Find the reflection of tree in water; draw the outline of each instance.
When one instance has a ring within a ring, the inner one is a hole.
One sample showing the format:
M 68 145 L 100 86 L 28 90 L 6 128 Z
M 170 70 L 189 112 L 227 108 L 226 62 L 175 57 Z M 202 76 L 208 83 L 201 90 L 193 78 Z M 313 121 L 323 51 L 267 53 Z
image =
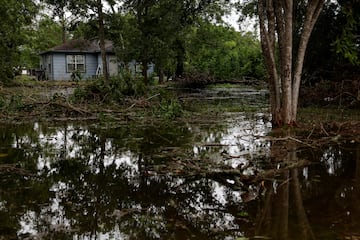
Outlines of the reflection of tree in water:
M 210 239 L 223 239 L 224 234 L 234 235 L 238 232 L 233 216 L 227 210 L 230 201 L 221 201 L 213 194 L 219 186 L 204 178 L 194 179 L 168 176 L 147 176 L 143 171 L 153 164 L 166 163 L 166 156 L 162 154 L 164 148 L 180 147 L 187 144 L 187 138 L 191 136 L 184 127 L 179 126 L 171 130 L 155 127 L 134 128 L 122 127 L 109 132 L 97 129 L 75 127 L 64 125 L 54 132 L 38 130 L 38 137 L 30 143 L 37 146 L 38 154 L 29 156 L 29 164 L 37 167 L 33 170 L 38 176 L 26 181 L 26 189 L 19 188 L 19 180 L 13 183 L 6 181 L 9 185 L 4 187 L 1 202 L 1 208 L 7 211 L 1 221 L 13 220 L 8 227 L 10 239 L 18 235 L 22 237 L 30 236 L 45 239 L 66 239 L 73 236 L 94 238 L 114 236 L 129 239 Z M 223 189 L 232 200 L 232 206 L 236 206 L 235 198 L 230 190 Z M 21 203 L 21 209 L 11 209 L 10 202 L 17 204 Z M 25 142 L 27 137 L 25 133 L 18 138 L 18 142 Z M 31 150 L 23 148 L 26 154 Z M 223 230 L 235 229 L 227 233 Z M 25 198 L 21 201 L 20 195 Z
M 276 180 L 268 181 L 264 182 L 265 192 L 264 202 L 257 216 L 255 234 L 258 236 L 264 235 L 272 238 L 281 240 L 284 239 L 316 239 L 308 220 L 306 212 L 303 203 L 301 186 L 299 176 L 299 168 L 294 168 L 282 171 Z M 275 145 L 276 146 L 272 146 L 272 158 L 280 162 L 276 163 L 279 166 L 285 163 L 293 163 L 298 161 L 296 150 L 294 146 L 288 142 L 286 147 L 282 144 Z
M 359 236 L 360 223 L 358 220 L 360 217 L 360 211 L 358 203 L 360 199 L 360 167 L 360 154 L 359 147 L 344 145 L 330 146 L 325 149 L 318 149 L 311 151 L 289 151 L 282 145 L 276 147 L 272 146 L 272 153 L 277 153 L 274 157 L 280 160 L 291 161 L 312 157 L 316 160 L 320 160 L 321 164 L 317 162 L 310 167 L 294 169 L 285 171 L 274 180 L 265 182 L 266 191 L 264 195 L 262 203 L 257 215 L 255 235 L 269 236 L 274 239 L 345 239 Z
M 354 151 L 354 153 L 350 155 L 345 155 L 344 158 L 350 163 L 350 167 L 352 170 L 348 177 L 345 181 L 341 181 L 335 189 L 334 197 L 335 201 L 334 207 L 337 209 L 339 216 L 337 223 L 334 224 L 336 228 L 339 228 L 344 234 L 346 239 L 358 239 L 360 236 L 360 207 L 359 203 L 360 199 L 360 145 L 356 146 L 355 151 L 352 149 L 343 149 L 344 152 Z
M 196 135 L 189 126 L 120 126 L 109 131 L 96 127 L 81 127 L 65 124 L 59 127 L 41 125 L 3 134 L 2 146 L 9 146 L 9 157 L 1 158 L 2 163 L 20 163 L 20 166 L 35 176 L 17 175 L 6 178 L 1 177 L 0 220 L 1 237 L 12 239 L 38 236 L 43 239 L 66 239 L 74 237 L 81 239 L 115 238 L 120 239 L 222 239 L 256 235 L 271 236 L 275 239 L 313 239 L 313 235 L 323 240 L 321 228 L 334 225 L 337 231 L 352 236 L 358 235 L 360 213 L 357 203 L 359 199 L 359 152 L 355 164 L 353 152 L 335 146 L 310 152 L 306 150 L 287 151 L 292 145 L 267 145 L 255 138 L 239 138 L 235 145 L 240 147 L 250 143 L 256 149 L 265 147 L 265 158 L 252 158 L 252 169 L 262 172 L 264 163 L 269 163 L 271 169 L 283 169 L 275 181 L 264 181 L 266 192 L 257 200 L 259 184 L 253 183 L 248 188 L 253 190 L 254 196 L 247 197 L 243 187 L 236 189 L 224 175 L 221 182 L 218 178 L 198 174 L 178 175 L 171 172 L 159 176 L 157 168 L 175 161 L 182 161 L 193 154 L 193 140 L 200 142 L 213 132 L 212 141 L 224 143 L 235 129 L 236 134 L 248 134 L 244 128 L 221 129 L 220 133 L 211 127 L 205 135 Z M 310 156 L 320 163 L 309 167 L 289 170 L 286 165 Z M 229 155 L 234 154 L 223 144 L 220 150 L 209 149 L 215 153 L 227 149 Z M 266 159 L 270 153 L 272 162 Z M 206 163 L 202 157 L 198 159 Z

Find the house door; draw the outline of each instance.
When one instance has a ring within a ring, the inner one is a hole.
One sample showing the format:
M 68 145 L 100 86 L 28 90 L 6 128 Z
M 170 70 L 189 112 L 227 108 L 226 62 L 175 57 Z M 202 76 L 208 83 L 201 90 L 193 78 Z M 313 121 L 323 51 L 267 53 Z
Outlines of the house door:
M 118 74 L 118 65 L 117 61 L 116 56 L 110 56 L 109 59 L 109 64 L 108 62 L 109 69 L 108 67 L 109 73 L 110 74 L 108 75 L 113 76 Z

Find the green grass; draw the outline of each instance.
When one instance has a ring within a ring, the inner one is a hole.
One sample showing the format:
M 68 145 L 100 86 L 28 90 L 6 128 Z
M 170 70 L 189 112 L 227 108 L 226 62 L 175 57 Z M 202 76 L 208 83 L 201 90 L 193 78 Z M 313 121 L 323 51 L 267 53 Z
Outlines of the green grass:
M 316 107 L 318 108 L 311 107 L 307 107 L 309 108 L 303 108 L 299 109 L 298 116 L 298 122 L 302 123 L 317 122 L 326 122 L 337 121 L 341 122 L 348 121 L 360 121 L 360 110 L 356 109 L 346 109 L 328 108 Z
M 73 87 L 81 85 L 87 85 L 94 81 L 95 80 L 84 80 L 76 82 L 74 81 L 69 81 L 65 80 L 63 81 L 55 80 L 57 81 L 52 80 L 44 81 L 39 81 L 35 79 L 32 77 L 24 75 L 19 75 L 21 76 L 16 76 L 14 80 L 11 82 L 11 86 L 17 87 L 21 86 L 26 87 Z

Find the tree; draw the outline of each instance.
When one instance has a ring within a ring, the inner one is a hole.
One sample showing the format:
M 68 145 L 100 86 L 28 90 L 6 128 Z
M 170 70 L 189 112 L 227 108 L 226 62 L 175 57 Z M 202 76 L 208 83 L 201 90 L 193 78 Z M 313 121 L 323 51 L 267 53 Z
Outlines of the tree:
M 161 81 L 165 72 L 175 71 L 178 76 L 182 75 L 184 71 L 184 63 L 186 59 L 186 36 L 193 25 L 197 23 L 200 18 L 209 18 L 213 19 L 223 14 L 223 9 L 228 1 L 224 0 L 209 1 L 205 0 L 198 1 L 192 0 L 173 1 L 167 0 L 150 1 L 140 0 L 127 0 L 123 6 L 127 13 L 127 22 L 132 21 L 132 31 L 125 31 L 127 27 L 121 24 L 116 24 L 119 26 L 117 32 L 122 28 L 125 32 L 118 34 L 118 40 L 126 45 L 129 43 L 129 39 L 133 39 L 129 46 L 125 46 L 121 51 L 123 56 L 132 53 L 133 58 L 142 63 L 142 73 L 146 83 L 146 78 L 147 66 L 149 62 L 154 62 Z M 121 18 L 120 14 L 117 19 Z
M 259 19 L 261 43 L 263 52 L 265 59 L 265 65 L 267 70 L 269 81 L 270 100 L 273 125 L 277 127 L 296 124 L 298 101 L 301 78 L 305 54 L 308 42 L 312 31 L 324 4 L 324 0 L 295 1 L 291 0 L 286 1 L 264 0 L 257 0 L 255 5 L 251 1 L 252 6 L 256 6 Z M 294 10 L 300 4 L 304 5 L 305 14 L 297 24 L 295 29 L 296 12 Z M 298 46 L 295 45 L 293 35 L 295 30 L 300 36 Z
M 22 65 L 28 68 L 39 68 L 39 55 L 38 57 L 39 52 L 44 51 L 61 43 L 62 41 L 62 29 L 61 25 L 56 22 L 48 16 L 44 15 L 34 24 L 32 28 L 27 35 L 27 42 L 21 46 L 20 54 L 21 54 L 20 58 Z
M 311 85 L 313 85 L 323 79 L 333 81 L 341 81 L 345 78 L 352 78 L 359 75 L 360 45 L 360 2 L 356 0 L 347 1 L 332 1 L 326 2 L 314 28 L 309 41 L 307 49 L 307 53 L 305 57 L 302 82 Z M 298 43 L 300 37 L 296 32 L 294 35 Z M 297 19 L 301 20 L 302 15 L 298 14 Z M 299 11 L 306 11 L 299 7 Z
M 95 17 L 98 23 L 98 30 L 99 44 L 101 52 L 103 74 L 106 84 L 109 80 L 109 75 L 107 66 L 108 66 L 107 62 L 105 46 L 105 31 L 104 20 L 105 16 L 104 9 L 104 4 L 102 0 L 90 0 L 92 1 L 84 0 L 69 0 L 69 9 L 74 15 L 79 16 L 90 18 Z M 113 4 L 113 1 L 107 1 L 108 3 Z
M 202 0 L 198 1 L 194 0 L 183 0 L 181 1 L 176 1 L 176 4 L 173 4 L 173 10 L 178 18 L 178 29 L 174 44 L 176 48 L 176 58 L 177 62 L 176 71 L 176 76 L 181 76 L 184 71 L 184 64 L 186 53 L 186 48 L 183 36 L 184 36 L 184 31 L 190 26 L 196 24 L 199 19 L 220 20 L 222 15 L 226 12 L 226 8 L 228 7 L 229 1 L 225 0 L 217 0 L 213 1 L 207 0 Z
M 27 42 L 27 32 L 37 11 L 35 3 L 31 0 L 15 1 L 17 0 L 0 0 L 0 72 L 0 82 L 6 82 L 10 81 L 13 77 L 14 72 L 14 68 L 23 65 L 20 61 L 20 47 Z
M 189 39 L 186 43 L 186 48 L 188 49 L 186 63 L 187 61 L 187 68 L 196 72 L 200 72 L 212 75 L 219 79 L 234 79 L 247 76 L 263 79 L 265 74 L 265 70 L 261 51 L 260 42 L 252 33 L 240 33 L 227 26 L 222 26 L 207 22 L 203 22 L 194 27 Z
M 341 24 L 341 34 L 337 38 L 334 43 L 335 49 L 337 53 L 342 55 L 346 59 L 353 65 L 360 66 L 360 45 L 359 47 L 360 39 L 359 35 L 360 31 L 360 12 L 359 14 L 360 6 L 360 2 L 356 0 L 352 0 L 350 1 L 339 1 L 341 9 L 341 14 L 344 15 L 345 20 L 345 24 Z
M 126 4 L 127 9 L 134 14 L 136 20 L 135 25 L 138 31 L 137 38 L 136 42 L 138 43 L 137 49 L 139 54 L 137 56 L 137 60 L 141 62 L 142 68 L 142 73 L 145 84 L 148 84 L 148 79 L 147 75 L 148 65 L 151 61 L 152 40 L 153 40 L 155 33 L 160 17 L 154 14 L 154 8 L 160 5 L 157 1 L 151 0 L 128 0 Z
M 42 1 L 51 6 L 53 6 L 53 13 L 54 17 L 58 17 L 62 28 L 61 30 L 62 34 L 62 42 L 65 43 L 67 39 L 66 32 L 67 34 L 67 28 L 66 11 L 68 11 L 70 2 L 67 0 L 42 0 Z
M 179 1 L 163 0 L 156 1 L 134 0 L 126 0 L 125 5 L 127 10 L 136 16 L 138 30 L 140 34 L 139 49 L 141 53 L 140 61 L 143 62 L 143 71 L 146 71 L 145 63 L 150 60 L 154 60 L 159 67 L 160 75 L 163 70 L 169 63 L 171 58 L 175 60 L 176 64 L 175 71 L 177 76 L 181 76 L 184 71 L 184 63 L 186 59 L 186 46 L 185 42 L 187 33 L 193 25 L 197 23 L 199 19 L 220 19 L 219 16 L 223 15 L 225 9 L 228 5 L 229 1 L 225 0 L 218 0 L 214 1 L 204 0 L 183 0 Z

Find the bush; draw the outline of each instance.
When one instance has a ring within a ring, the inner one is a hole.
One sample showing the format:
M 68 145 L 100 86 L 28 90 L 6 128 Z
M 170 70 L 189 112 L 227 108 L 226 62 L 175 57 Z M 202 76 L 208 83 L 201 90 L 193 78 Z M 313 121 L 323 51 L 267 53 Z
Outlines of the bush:
M 0 110 L 4 111 L 2 112 L 12 111 L 16 111 L 21 109 L 24 108 L 24 104 L 22 100 L 22 96 L 20 95 L 12 95 L 11 97 L 7 99 L 7 98 L 0 97 Z
M 173 120 L 183 115 L 183 107 L 181 103 L 178 99 L 174 92 L 166 90 L 167 89 L 156 89 L 160 91 L 159 92 L 152 96 L 159 96 L 156 98 L 157 102 L 153 101 L 152 105 L 151 103 L 153 114 L 154 114 L 165 120 Z
M 146 92 L 146 87 L 141 77 L 133 76 L 130 72 L 124 71 L 117 76 L 109 78 L 108 82 L 103 78 L 99 78 L 94 81 L 89 85 L 84 88 L 78 88 L 74 91 L 73 98 L 74 101 L 100 101 L 108 103 L 113 102 L 121 102 L 125 96 L 135 96 L 135 97 L 144 95 Z
M 183 110 L 181 105 L 177 99 L 164 99 L 160 102 L 161 116 L 164 118 L 170 120 L 176 119 L 176 118 L 181 116 L 183 114 Z

